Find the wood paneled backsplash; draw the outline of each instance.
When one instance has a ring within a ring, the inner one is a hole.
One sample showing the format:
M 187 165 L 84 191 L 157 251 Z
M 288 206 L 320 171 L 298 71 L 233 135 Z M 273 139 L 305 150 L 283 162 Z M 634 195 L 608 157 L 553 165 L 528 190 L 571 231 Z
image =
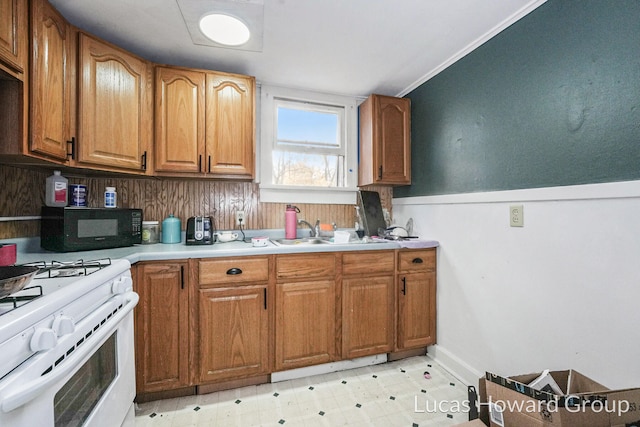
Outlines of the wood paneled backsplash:
M 209 215 L 213 217 L 219 230 L 235 229 L 235 210 L 245 210 L 246 229 L 271 229 L 284 228 L 284 218 L 285 204 L 273 203 L 260 203 L 258 185 L 252 182 L 244 182 L 209 180 L 189 180 L 124 177 L 112 178 L 66 176 L 71 184 L 82 184 L 87 186 L 88 204 L 93 207 L 102 206 L 106 186 L 116 186 L 119 207 L 143 208 L 144 219 L 161 221 L 171 213 L 180 218 L 184 228 L 188 217 L 196 215 Z M 0 165 L 0 220 L 8 217 L 39 216 L 45 197 L 45 182 L 51 171 L 34 170 Z M 355 214 L 353 205 L 297 204 L 301 211 L 298 217 L 313 222 L 318 218 L 324 223 L 336 222 L 339 227 L 353 227 Z M 39 236 L 40 220 L 19 221 L 0 221 L 0 239 Z M 383 207 L 391 211 L 392 187 L 370 186 L 366 190 L 379 191 Z

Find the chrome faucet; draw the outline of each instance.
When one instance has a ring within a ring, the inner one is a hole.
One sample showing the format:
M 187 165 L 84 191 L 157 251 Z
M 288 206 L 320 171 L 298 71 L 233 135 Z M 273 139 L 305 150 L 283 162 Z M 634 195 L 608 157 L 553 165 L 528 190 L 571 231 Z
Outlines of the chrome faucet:
M 313 226 L 308 222 L 307 221 L 302 219 L 298 219 L 298 224 L 303 224 L 307 225 L 310 229 L 310 237 L 319 237 L 320 235 L 320 220 L 318 219 L 315 224 L 315 226 Z

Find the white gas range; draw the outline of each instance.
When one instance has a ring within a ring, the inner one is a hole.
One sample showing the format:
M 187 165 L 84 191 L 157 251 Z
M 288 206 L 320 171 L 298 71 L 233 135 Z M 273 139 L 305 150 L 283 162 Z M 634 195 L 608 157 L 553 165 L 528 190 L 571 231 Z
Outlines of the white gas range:
M 133 325 L 133 309 L 138 301 L 138 295 L 133 292 L 129 261 L 101 259 L 68 263 L 37 263 L 41 270 L 26 288 L 0 301 L 0 425 L 20 426 L 85 426 L 89 427 L 133 425 L 133 401 L 135 394 Z

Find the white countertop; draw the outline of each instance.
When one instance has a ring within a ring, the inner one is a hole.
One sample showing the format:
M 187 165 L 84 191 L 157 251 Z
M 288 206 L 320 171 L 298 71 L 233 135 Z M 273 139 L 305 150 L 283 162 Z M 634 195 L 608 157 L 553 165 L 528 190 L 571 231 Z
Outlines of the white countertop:
M 31 262 L 56 260 L 61 262 L 82 259 L 86 260 L 103 258 L 126 259 L 132 264 L 142 261 L 153 261 L 179 259 L 258 255 L 315 252 L 346 251 L 360 251 L 390 249 L 398 249 L 404 247 L 403 242 L 381 240 L 374 243 L 360 243 L 300 245 L 283 245 L 279 246 L 270 241 L 263 247 L 254 247 L 250 241 L 249 232 L 245 241 L 236 241 L 225 243 L 215 243 L 211 245 L 186 245 L 183 238 L 182 243 L 166 244 L 161 243 L 109 249 L 60 253 L 45 250 L 39 247 L 40 238 L 22 238 L 2 240 L 0 243 L 17 243 L 17 265 Z M 439 245 L 437 241 L 419 240 L 412 240 L 411 247 L 435 247 Z M 258 232 L 251 232 L 252 236 L 263 235 Z

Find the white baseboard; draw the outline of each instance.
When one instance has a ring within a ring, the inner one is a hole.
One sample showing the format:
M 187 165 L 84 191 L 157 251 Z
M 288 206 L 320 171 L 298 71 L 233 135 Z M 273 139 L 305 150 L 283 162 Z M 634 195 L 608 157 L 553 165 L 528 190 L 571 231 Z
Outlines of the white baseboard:
M 484 372 L 478 371 L 466 363 L 461 359 L 438 344 L 428 347 L 427 356 L 431 358 L 446 370 L 467 386 L 472 385 L 477 387 L 479 378 L 484 376 Z
M 387 362 L 387 354 L 382 354 L 378 355 L 370 356 L 350 360 L 346 360 L 318 365 L 278 372 L 271 373 L 271 382 L 277 382 L 300 378 L 316 375 L 323 374 L 357 368 L 384 363 Z

